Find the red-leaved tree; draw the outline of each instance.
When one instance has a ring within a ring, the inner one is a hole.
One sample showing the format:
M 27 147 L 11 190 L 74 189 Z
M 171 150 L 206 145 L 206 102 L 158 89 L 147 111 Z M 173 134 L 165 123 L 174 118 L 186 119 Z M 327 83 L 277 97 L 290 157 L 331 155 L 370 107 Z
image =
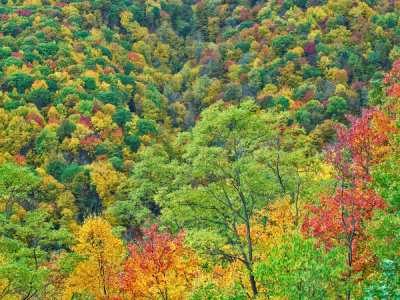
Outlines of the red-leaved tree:
M 346 245 L 347 251 L 347 262 L 349 266 L 349 270 L 346 276 L 350 287 L 351 277 L 355 273 L 362 271 L 367 262 L 371 261 L 371 254 L 364 244 L 368 237 L 364 230 L 364 222 L 372 217 L 375 209 L 384 209 L 386 205 L 383 199 L 370 188 L 368 184 L 372 180 L 370 172 L 372 167 L 381 161 L 386 154 L 392 150 L 390 143 L 390 135 L 396 131 L 394 126 L 393 119 L 382 111 L 377 109 L 363 110 L 360 118 L 347 116 L 351 126 L 347 129 L 342 125 L 336 126 L 337 134 L 337 142 L 332 146 L 326 147 L 326 161 L 333 166 L 335 171 L 336 187 L 333 192 L 321 195 L 321 204 L 306 206 L 310 213 L 306 216 L 302 230 L 320 239 L 329 248 L 337 243 Z M 346 298 L 350 299 L 351 291 L 349 287 Z

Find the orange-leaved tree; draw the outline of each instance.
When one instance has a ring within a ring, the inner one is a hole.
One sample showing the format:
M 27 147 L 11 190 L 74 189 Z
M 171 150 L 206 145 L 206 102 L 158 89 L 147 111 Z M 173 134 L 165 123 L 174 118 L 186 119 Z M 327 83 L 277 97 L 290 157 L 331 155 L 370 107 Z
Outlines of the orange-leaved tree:
M 131 299 L 182 299 L 190 289 L 198 272 L 198 262 L 194 253 L 184 245 L 184 235 L 181 231 L 176 238 L 167 230 L 161 232 L 159 224 L 153 224 L 148 228 L 142 229 L 143 233 L 143 238 L 134 243 L 129 246 L 130 254 L 124 265 L 124 272 L 120 275 L 119 284 L 123 292 Z

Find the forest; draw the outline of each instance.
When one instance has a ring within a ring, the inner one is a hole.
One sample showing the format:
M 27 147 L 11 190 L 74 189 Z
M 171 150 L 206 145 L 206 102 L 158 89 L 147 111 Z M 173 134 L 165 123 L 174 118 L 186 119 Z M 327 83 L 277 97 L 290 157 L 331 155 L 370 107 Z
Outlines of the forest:
M 45 299 L 98 300 L 152 299 L 227 300 L 262 299 L 400 299 L 400 108 L 400 1 L 390 0 L 63 0 L 0 0 L 0 300 Z

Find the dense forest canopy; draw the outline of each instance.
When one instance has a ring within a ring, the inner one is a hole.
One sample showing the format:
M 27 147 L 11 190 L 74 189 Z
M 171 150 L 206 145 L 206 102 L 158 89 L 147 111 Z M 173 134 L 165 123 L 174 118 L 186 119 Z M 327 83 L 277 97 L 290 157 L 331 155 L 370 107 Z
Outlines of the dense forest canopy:
M 58 2 L 51 0 L 0 0 L 0 299 L 388 299 L 400 299 L 400 125 L 398 115 L 400 111 L 400 2 L 385 0 L 281 0 L 277 1 L 233 0 L 99 0 Z

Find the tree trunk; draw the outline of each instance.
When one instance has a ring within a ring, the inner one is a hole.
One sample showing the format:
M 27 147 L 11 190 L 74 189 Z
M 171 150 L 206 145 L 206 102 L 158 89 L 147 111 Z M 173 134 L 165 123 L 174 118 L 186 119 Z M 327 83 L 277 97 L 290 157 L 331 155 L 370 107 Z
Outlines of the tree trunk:
M 249 275 L 251 286 L 253 294 L 253 298 L 255 298 L 258 294 L 258 292 L 255 279 L 253 273 L 252 275 L 252 271 L 248 271 L 250 272 Z
M 348 285 L 349 285 L 348 288 L 349 289 L 346 296 L 346 300 L 350 300 L 351 295 L 351 291 L 350 287 L 351 283 L 351 276 L 352 256 L 352 250 L 353 238 L 351 238 L 349 242 L 348 249 L 348 254 L 349 266 L 349 270 L 347 275 Z

